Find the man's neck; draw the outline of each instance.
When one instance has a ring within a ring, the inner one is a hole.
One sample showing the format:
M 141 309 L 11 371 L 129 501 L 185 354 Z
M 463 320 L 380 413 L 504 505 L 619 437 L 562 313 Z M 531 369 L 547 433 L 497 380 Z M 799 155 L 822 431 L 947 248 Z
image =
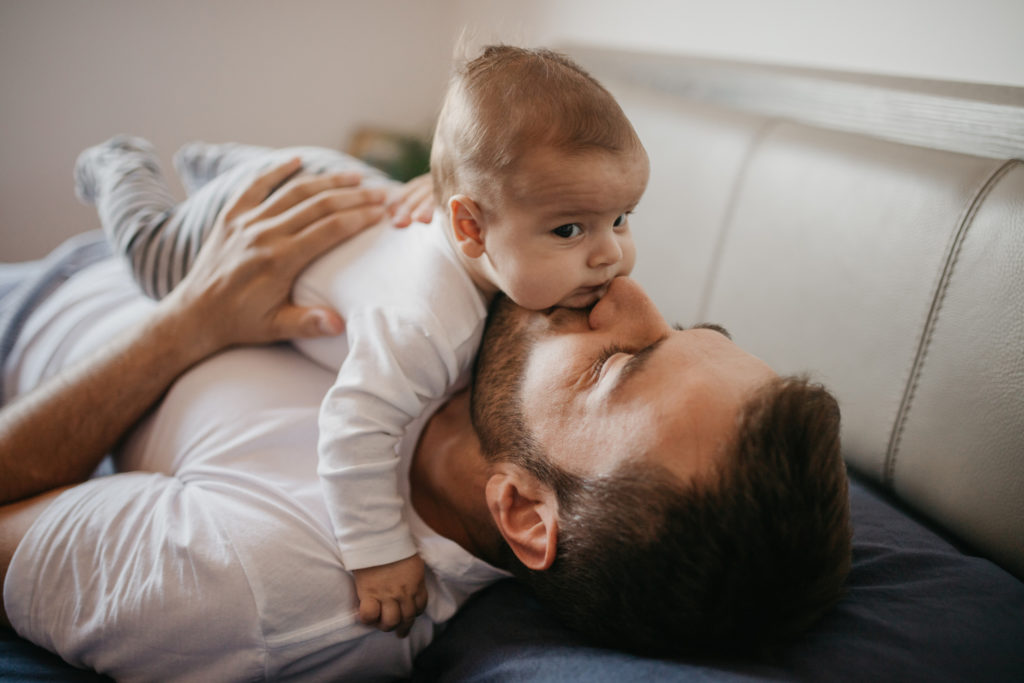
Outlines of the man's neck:
M 410 472 L 411 501 L 417 513 L 434 531 L 454 541 L 470 553 L 493 564 L 497 563 L 499 546 L 502 542 L 488 511 L 484 494 L 488 473 L 470 417 L 468 390 L 455 395 L 430 418 L 417 443 Z

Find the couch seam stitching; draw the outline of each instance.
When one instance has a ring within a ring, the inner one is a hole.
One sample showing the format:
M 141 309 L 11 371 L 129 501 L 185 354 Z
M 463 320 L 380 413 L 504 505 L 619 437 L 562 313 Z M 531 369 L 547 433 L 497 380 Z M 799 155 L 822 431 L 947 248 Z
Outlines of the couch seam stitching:
M 762 123 L 752 138 L 744 154 L 740 169 L 735 178 L 730 189 L 726 209 L 722 218 L 711 254 L 711 265 L 707 273 L 701 292 L 701 296 L 697 311 L 697 319 L 694 323 L 707 320 L 708 312 L 719 274 L 727 240 L 734 221 L 738 200 L 746 183 L 747 177 L 755 155 L 769 135 L 780 127 L 784 120 L 776 118 L 769 118 Z
M 957 227 L 943 263 L 911 365 L 910 370 L 890 436 L 883 471 L 883 483 L 891 489 L 894 485 L 896 462 L 902 438 L 930 344 L 945 297 L 952 279 L 953 273 L 968 232 L 980 208 L 993 189 L 1004 176 L 1021 162 L 1015 159 L 1008 159 L 987 177 L 972 197 L 958 221 Z

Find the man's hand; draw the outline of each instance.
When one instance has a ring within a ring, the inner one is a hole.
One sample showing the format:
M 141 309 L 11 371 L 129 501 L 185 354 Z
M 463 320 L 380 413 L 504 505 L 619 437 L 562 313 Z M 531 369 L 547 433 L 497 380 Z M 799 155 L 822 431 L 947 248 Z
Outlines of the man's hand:
M 0 414 L 0 504 L 16 501 L 51 489 L 85 480 L 115 444 L 185 370 L 212 354 L 234 344 L 258 343 L 296 337 L 339 333 L 344 325 L 337 311 L 295 306 L 289 295 L 295 278 L 313 259 L 355 233 L 383 219 L 384 191 L 358 188 L 359 175 L 345 174 L 292 178 L 302 165 L 296 158 L 261 175 L 228 204 L 217 221 L 190 272 L 168 296 L 156 304 L 145 320 L 112 339 L 92 357 L 66 369 L 6 406 Z
M 383 631 L 395 631 L 399 637 L 407 636 L 416 617 L 423 612 L 427 603 L 427 594 L 424 578 L 424 563 L 418 555 L 410 557 L 390 564 L 353 570 L 359 603 L 359 613 L 362 623 L 375 626 Z
M 266 171 L 226 205 L 188 275 L 166 299 L 167 305 L 189 313 L 190 318 L 203 321 L 194 340 L 209 353 L 234 344 L 249 344 L 341 333 L 344 324 L 336 311 L 321 307 L 299 307 L 290 302 L 291 283 L 312 260 L 356 233 L 384 218 L 385 190 L 358 188 L 359 175 L 351 173 L 292 177 L 302 166 L 297 158 Z
M 392 193 L 387 205 L 387 211 L 396 227 L 408 227 L 413 221 L 428 223 L 432 221 L 435 204 L 431 174 L 427 173 L 410 180 Z

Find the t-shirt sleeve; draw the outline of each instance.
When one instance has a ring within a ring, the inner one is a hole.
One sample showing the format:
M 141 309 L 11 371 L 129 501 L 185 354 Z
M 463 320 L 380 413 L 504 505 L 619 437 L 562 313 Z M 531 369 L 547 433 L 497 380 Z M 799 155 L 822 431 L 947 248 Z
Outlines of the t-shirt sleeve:
M 267 495 L 269 486 L 226 471 L 211 472 L 200 465 L 181 478 L 154 473 L 134 472 L 95 479 L 64 492 L 42 513 L 17 548 L 5 585 L 5 606 L 18 633 L 80 667 L 93 669 L 119 680 L 203 681 L 250 680 L 372 680 L 408 677 L 415 654 L 427 644 L 435 628 L 429 620 L 419 619 L 408 639 L 400 639 L 359 623 L 351 578 L 339 568 L 332 540 L 275 495 Z M 263 443 L 274 449 L 276 434 Z M 260 448 L 256 442 L 246 442 L 246 448 Z
M 459 378 L 463 361 L 442 326 L 432 317 L 378 309 L 350 315 L 346 325 L 350 351 L 322 405 L 319 422 L 319 474 L 344 565 L 349 570 L 391 563 L 417 553 L 403 511 L 404 503 L 400 491 L 401 466 L 397 448 L 407 426 L 433 401 L 442 397 Z
M 158 474 L 130 473 L 96 479 L 65 492 L 47 508 L 18 548 L 5 589 L 5 602 L 19 634 L 56 653 L 75 666 L 91 668 L 126 680 L 138 677 L 141 671 L 160 672 L 163 680 L 263 676 L 265 655 L 259 617 L 247 577 L 215 516 L 215 503 L 203 488 L 186 488 L 176 479 Z M 216 618 L 196 619 L 195 605 L 216 605 Z

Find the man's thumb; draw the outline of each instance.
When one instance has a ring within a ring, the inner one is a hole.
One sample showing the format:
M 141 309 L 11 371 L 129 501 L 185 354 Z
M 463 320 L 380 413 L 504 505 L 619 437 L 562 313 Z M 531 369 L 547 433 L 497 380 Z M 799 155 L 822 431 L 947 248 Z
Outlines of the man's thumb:
M 293 307 L 290 311 L 282 311 L 282 328 L 293 328 L 292 333 L 287 335 L 293 337 L 308 337 L 335 336 L 342 333 L 345 328 L 344 321 L 338 313 L 329 309 Z M 294 320 L 294 326 L 287 323 Z

